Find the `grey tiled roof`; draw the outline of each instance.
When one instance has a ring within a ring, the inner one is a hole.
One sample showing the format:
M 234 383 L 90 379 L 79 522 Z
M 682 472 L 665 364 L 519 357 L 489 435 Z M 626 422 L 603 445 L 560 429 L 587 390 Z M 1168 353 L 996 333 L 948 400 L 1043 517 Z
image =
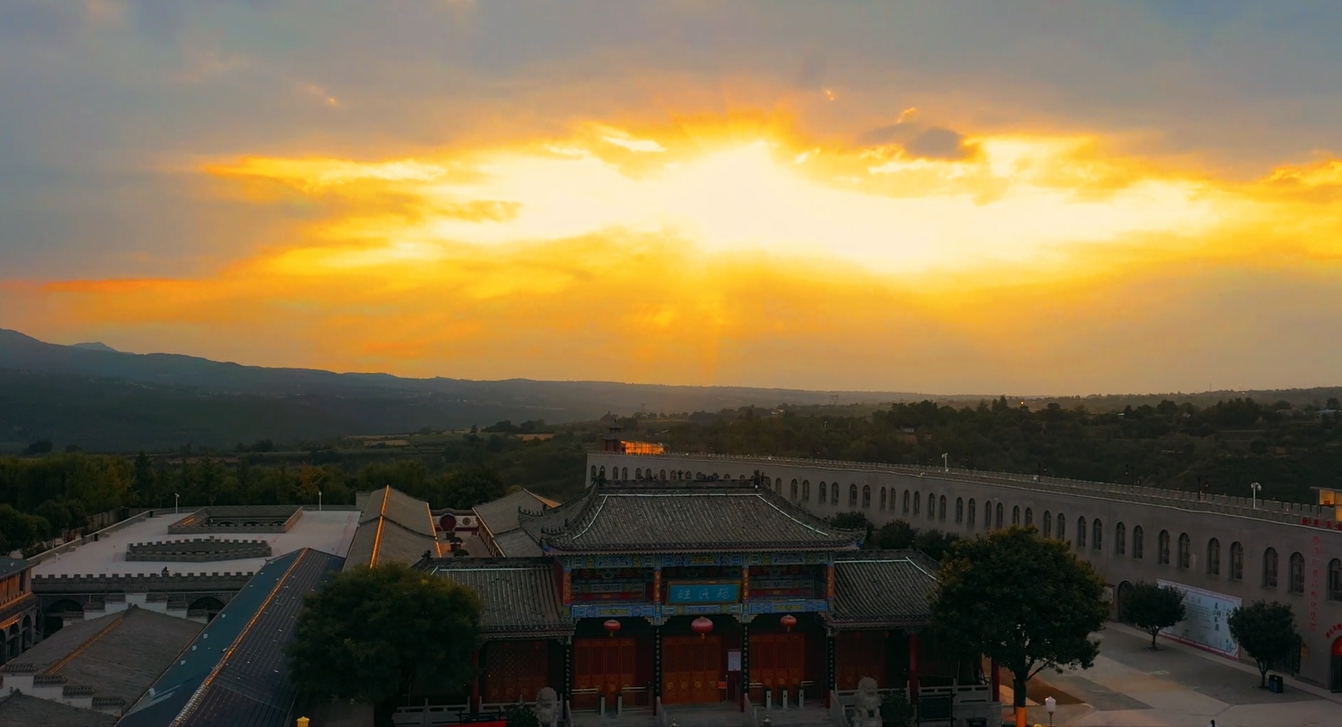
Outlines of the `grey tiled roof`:
M 506 533 L 495 538 L 494 542 L 503 557 L 530 557 L 539 556 L 544 553 L 528 533 L 519 528 Z
M 70 706 L 57 702 L 21 694 L 14 694 L 0 702 L 0 725 L 7 727 L 110 727 L 116 723 L 117 718 L 111 715 Z
M 518 528 L 518 513 L 520 507 L 529 511 L 537 512 L 546 508 L 545 501 L 524 488 L 500 498 L 477 506 L 473 510 L 484 526 L 496 537 Z
M 925 555 L 913 551 L 856 551 L 836 554 L 835 564 L 836 584 L 836 597 L 833 609 L 827 618 L 838 627 L 884 627 L 926 623 L 931 621 L 931 601 L 935 593 L 937 564 Z
M 751 483 L 657 483 L 595 484 L 585 497 L 541 514 L 522 513 L 520 525 L 544 547 L 563 552 L 676 552 L 796 550 L 830 550 L 855 548 L 863 533 L 839 529 L 791 504 L 767 488 L 757 488 Z
M 135 702 L 204 627 L 199 623 L 131 606 L 127 610 L 63 628 L 9 663 L 16 664 L 26 663 L 37 666 L 39 673 L 51 673 L 66 677 L 68 685 L 93 687 L 97 697 L 120 697 L 128 704 Z
M 529 637 L 570 635 L 574 629 L 560 602 L 554 579 L 554 564 L 552 560 L 540 558 L 508 558 L 504 559 L 456 558 L 435 561 L 427 565 L 429 571 L 475 590 L 483 601 L 482 627 L 486 634 L 496 637 Z
M 16 559 L 0 556 L 0 579 L 13 575 L 32 566 L 29 561 L 22 559 Z
M 435 557 L 439 554 L 434 521 L 427 503 L 389 487 L 372 492 L 361 513 L 358 527 L 346 557 L 345 569 L 391 561 L 410 564 L 419 561 L 427 550 Z

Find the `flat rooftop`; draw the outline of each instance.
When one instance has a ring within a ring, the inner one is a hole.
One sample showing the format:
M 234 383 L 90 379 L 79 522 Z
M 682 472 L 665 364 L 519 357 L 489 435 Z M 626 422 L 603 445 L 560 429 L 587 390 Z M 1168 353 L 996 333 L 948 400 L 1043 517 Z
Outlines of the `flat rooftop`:
M 249 533 L 214 537 L 265 540 L 272 548 L 271 558 L 263 557 L 193 563 L 181 562 L 128 561 L 125 557 L 128 544 L 177 540 L 203 536 L 174 535 L 168 532 L 169 526 L 188 516 L 190 512 L 160 514 L 128 525 L 118 530 L 100 536 L 98 542 L 90 542 L 41 562 L 32 569 L 35 576 L 160 573 L 165 566 L 173 573 L 191 573 L 256 572 L 269 560 L 306 547 L 341 557 L 346 555 L 357 527 L 360 513 L 355 510 L 321 511 L 305 510 L 293 528 L 283 533 Z

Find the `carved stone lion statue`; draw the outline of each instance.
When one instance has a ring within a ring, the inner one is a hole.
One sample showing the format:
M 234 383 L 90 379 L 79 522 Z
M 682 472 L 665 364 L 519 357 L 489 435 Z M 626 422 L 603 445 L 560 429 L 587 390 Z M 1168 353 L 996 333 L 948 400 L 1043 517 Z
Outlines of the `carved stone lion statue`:
M 556 691 L 550 687 L 543 687 L 538 691 L 536 702 L 535 712 L 541 727 L 556 727 L 561 717 L 561 711 Z
M 852 727 L 881 727 L 882 722 L 880 713 L 881 699 L 876 681 L 870 677 L 863 677 L 858 681 L 857 692 L 857 712 L 852 723 Z

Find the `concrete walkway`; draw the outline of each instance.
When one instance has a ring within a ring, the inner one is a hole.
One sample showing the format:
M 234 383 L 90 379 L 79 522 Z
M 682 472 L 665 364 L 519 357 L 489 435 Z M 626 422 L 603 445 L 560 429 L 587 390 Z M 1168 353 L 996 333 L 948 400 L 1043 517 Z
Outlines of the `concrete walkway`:
M 1032 679 L 1031 696 L 1053 690 L 1075 698 L 1061 701 L 1080 703 L 1059 705 L 1053 724 L 1077 727 L 1206 727 L 1214 718 L 1218 727 L 1293 727 L 1342 725 L 1342 705 L 1335 694 L 1288 678 L 1285 694 L 1274 694 L 1258 687 L 1259 676 L 1255 668 L 1162 638 L 1158 652 L 1149 651 L 1150 636 L 1124 625 L 1108 624 L 1101 634 L 1101 653 L 1092 669 L 1064 673 L 1045 672 Z M 1048 724 L 1048 716 L 1042 706 L 1028 707 L 1029 724 Z

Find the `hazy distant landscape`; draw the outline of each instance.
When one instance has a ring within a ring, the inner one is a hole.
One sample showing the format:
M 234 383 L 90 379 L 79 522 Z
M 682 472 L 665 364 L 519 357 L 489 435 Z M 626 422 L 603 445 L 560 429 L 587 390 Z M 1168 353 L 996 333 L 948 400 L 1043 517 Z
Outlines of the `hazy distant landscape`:
M 160 451 L 187 445 L 221 448 L 260 439 L 289 442 L 353 435 L 460 429 L 497 422 L 539 420 L 554 424 L 594 420 L 607 414 L 718 412 L 746 407 L 837 407 L 833 412 L 850 415 L 893 403 L 927 399 L 959 406 L 997 398 L 998 394 L 928 394 L 912 392 L 810 391 L 766 388 L 666 386 L 593 381 L 564 382 L 527 380 L 479 381 L 443 378 L 411 379 L 388 375 L 254 367 L 174 354 L 135 354 L 118 352 L 100 344 L 67 346 L 46 343 L 14 331 L 0 329 L 0 452 L 18 452 L 35 440 L 50 440 L 58 450 L 72 445 L 85 450 L 109 452 Z M 1080 405 L 1097 412 L 1158 403 L 1167 398 L 1202 406 L 1237 397 L 1322 408 L 1328 398 L 1342 395 L 1342 386 L 1323 389 L 1065 397 L 1026 396 L 1020 399 L 1033 409 L 1055 402 L 1068 409 Z

